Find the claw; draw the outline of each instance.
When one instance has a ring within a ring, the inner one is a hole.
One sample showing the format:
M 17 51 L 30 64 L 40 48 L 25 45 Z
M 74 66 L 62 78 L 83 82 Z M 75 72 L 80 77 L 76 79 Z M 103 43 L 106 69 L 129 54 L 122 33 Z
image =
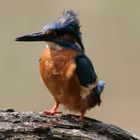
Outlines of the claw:
M 59 112 L 50 110 L 51 111 L 44 111 L 43 114 L 46 115 L 50 115 L 61 114 L 63 112 Z

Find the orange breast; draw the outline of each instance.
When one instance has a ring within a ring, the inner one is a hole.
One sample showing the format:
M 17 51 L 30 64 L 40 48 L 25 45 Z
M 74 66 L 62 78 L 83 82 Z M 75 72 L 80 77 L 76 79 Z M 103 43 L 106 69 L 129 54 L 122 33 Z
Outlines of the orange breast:
M 67 49 L 63 49 L 59 50 L 47 48 L 43 51 L 43 53 L 40 59 L 40 70 L 41 76 L 45 84 L 48 88 L 54 98 L 54 99 L 62 104 L 68 109 L 72 111 L 76 111 L 80 112 L 80 111 L 85 109 L 86 103 L 84 99 L 82 99 L 80 93 L 81 89 L 79 81 L 75 73 L 75 70 L 76 66 L 74 60 L 74 59 L 77 54 L 77 52 L 73 50 Z

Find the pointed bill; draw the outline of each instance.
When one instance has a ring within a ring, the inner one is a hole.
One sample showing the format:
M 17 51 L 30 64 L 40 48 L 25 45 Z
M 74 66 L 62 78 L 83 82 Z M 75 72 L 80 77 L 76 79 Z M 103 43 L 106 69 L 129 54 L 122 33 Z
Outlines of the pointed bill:
M 42 32 L 36 32 L 38 33 L 33 33 L 19 37 L 16 38 L 15 41 L 46 41 L 50 39 L 48 38 L 47 40 L 47 34 Z

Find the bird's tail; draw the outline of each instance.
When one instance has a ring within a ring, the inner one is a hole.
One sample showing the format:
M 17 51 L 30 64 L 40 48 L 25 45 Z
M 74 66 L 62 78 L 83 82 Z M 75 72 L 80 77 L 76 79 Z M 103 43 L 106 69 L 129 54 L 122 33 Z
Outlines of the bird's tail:
M 100 80 L 95 88 L 90 91 L 90 93 L 87 98 L 88 98 L 87 103 L 87 108 L 89 109 L 97 105 L 100 105 L 101 103 L 101 93 L 103 92 L 105 85 L 105 81 L 101 80 Z

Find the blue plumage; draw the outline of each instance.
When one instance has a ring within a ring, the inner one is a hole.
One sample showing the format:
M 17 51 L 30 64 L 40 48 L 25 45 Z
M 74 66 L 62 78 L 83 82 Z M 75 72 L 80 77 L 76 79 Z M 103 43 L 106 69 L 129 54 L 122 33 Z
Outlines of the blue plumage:
M 44 32 L 48 32 L 48 30 L 52 30 L 59 31 L 72 34 L 80 38 L 81 38 L 80 28 L 79 21 L 76 14 L 72 11 L 64 11 L 63 14 L 63 16 L 56 21 L 52 23 L 48 24 L 47 25 L 43 27 L 42 31 Z
M 76 59 L 76 67 L 77 65 L 76 69 L 76 73 L 81 84 L 83 86 L 87 87 L 92 84 L 96 82 L 97 77 L 92 64 L 88 57 L 84 54 L 81 54 L 77 56 Z
M 99 80 L 101 81 L 98 81 L 97 85 L 93 88 L 88 88 L 91 86 L 89 85 L 93 85 L 96 84 L 97 79 L 97 75 L 96 74 L 93 66 L 90 60 L 85 54 L 81 53 L 78 55 L 77 56 L 75 60 L 76 60 L 76 74 L 78 77 L 80 84 L 85 87 L 89 89 L 90 93 L 87 98 L 88 98 L 88 109 L 89 109 L 97 105 L 97 104 L 100 105 L 101 101 L 101 94 L 105 86 L 105 81 Z

